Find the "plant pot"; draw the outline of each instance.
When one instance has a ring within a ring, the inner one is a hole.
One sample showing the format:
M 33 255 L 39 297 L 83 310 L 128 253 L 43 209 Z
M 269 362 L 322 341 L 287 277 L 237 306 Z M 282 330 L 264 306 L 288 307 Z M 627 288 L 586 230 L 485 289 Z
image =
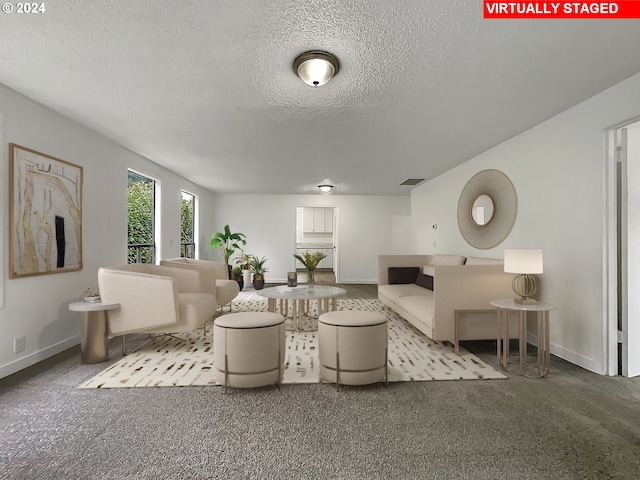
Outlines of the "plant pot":
M 254 274 L 253 281 L 253 285 L 254 289 L 259 290 L 263 289 L 265 281 L 264 280 L 264 275 L 260 274 Z
M 241 292 L 244 286 L 244 280 L 242 275 L 235 275 L 233 276 L 233 280 L 235 280 L 238 284 Z
M 243 280 L 245 285 L 249 286 L 251 283 L 251 274 L 250 270 L 246 269 L 248 270 L 243 270 L 242 273 Z

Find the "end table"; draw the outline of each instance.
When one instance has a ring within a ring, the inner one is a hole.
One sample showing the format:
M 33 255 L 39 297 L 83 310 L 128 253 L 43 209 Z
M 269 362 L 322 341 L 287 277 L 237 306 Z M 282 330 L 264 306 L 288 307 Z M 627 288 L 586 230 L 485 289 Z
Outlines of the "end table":
M 549 315 L 549 311 L 556 309 L 553 305 L 538 302 L 534 304 L 520 304 L 511 299 L 500 299 L 491 301 L 491 305 L 497 308 L 498 322 L 498 361 L 505 371 L 509 362 L 509 313 L 513 311 L 519 313 L 519 355 L 521 375 L 531 378 L 539 378 L 544 376 L 549 372 L 550 366 Z M 537 375 L 528 374 L 527 355 L 527 312 L 537 312 L 537 338 L 538 342 L 537 351 Z
M 106 311 L 120 308 L 120 303 L 112 303 L 92 302 L 76 301 L 69 304 L 69 310 L 82 312 L 81 345 L 81 362 L 84 364 L 90 364 L 102 362 L 109 359 L 108 350 L 108 332 Z

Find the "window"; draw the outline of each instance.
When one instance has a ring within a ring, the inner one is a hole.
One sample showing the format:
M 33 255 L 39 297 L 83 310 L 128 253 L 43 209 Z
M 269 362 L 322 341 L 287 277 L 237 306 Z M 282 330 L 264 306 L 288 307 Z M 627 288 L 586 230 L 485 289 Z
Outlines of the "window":
M 156 181 L 133 171 L 129 170 L 127 195 L 128 205 L 128 263 L 155 263 L 155 225 L 156 191 Z
M 195 214 L 195 196 L 187 192 L 183 191 L 181 193 L 181 225 L 180 248 L 180 257 L 195 258 L 195 242 L 194 238 Z

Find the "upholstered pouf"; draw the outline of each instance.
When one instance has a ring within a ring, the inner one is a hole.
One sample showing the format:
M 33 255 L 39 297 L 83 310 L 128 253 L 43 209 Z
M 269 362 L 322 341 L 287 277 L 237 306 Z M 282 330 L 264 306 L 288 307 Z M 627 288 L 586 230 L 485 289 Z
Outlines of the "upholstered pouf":
M 321 379 L 336 383 L 337 389 L 341 385 L 364 385 L 387 380 L 387 348 L 388 344 L 387 321 L 386 317 L 380 313 L 363 311 L 335 311 L 326 313 L 320 316 L 318 326 L 318 338 L 320 370 Z
M 285 331 L 284 318 L 281 314 L 262 312 L 244 312 L 223 315 L 215 319 L 213 341 L 215 371 L 218 382 L 225 386 L 225 394 L 228 386 L 242 388 L 249 388 L 281 383 L 283 378 L 285 358 Z

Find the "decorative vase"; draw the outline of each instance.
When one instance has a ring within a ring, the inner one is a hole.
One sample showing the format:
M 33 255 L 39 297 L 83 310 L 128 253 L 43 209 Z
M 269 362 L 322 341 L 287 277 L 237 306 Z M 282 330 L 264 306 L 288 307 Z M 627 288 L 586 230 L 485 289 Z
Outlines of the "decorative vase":
M 315 282 L 315 270 L 308 270 L 307 273 L 308 273 L 308 277 L 307 282 L 310 288 L 311 288 L 314 286 Z
M 244 286 L 244 280 L 242 276 L 238 276 L 237 275 L 236 280 L 239 286 L 239 290 L 242 291 Z
M 251 271 L 248 269 L 244 269 L 246 270 L 242 270 L 242 274 L 244 283 L 248 288 L 251 284 Z

